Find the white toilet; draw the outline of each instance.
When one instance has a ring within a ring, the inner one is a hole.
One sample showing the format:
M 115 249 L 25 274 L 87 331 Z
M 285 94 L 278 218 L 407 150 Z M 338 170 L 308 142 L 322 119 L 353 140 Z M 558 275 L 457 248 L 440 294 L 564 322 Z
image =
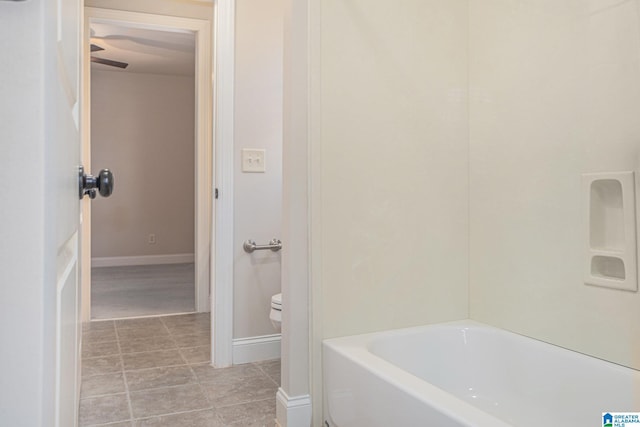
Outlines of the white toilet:
M 279 331 L 281 330 L 282 312 L 282 295 L 280 292 L 279 294 L 273 295 L 271 299 L 271 305 L 270 318 L 273 325 L 276 330 Z

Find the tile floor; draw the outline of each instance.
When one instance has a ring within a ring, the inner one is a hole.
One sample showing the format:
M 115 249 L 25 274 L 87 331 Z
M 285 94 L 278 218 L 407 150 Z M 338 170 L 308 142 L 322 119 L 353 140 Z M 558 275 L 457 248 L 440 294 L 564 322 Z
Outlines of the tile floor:
M 243 365 L 222 369 L 215 369 L 210 366 L 210 316 L 205 313 L 137 319 L 93 322 L 84 325 L 82 351 L 82 379 L 79 423 L 80 427 L 95 426 L 123 427 L 162 426 L 180 427 L 263 426 L 275 426 L 275 396 L 280 380 L 280 361 L 276 360 Z

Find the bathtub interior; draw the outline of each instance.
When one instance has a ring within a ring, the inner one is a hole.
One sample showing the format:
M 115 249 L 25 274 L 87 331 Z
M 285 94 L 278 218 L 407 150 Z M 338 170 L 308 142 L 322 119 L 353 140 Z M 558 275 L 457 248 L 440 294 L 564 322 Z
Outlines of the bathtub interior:
M 370 354 L 402 370 L 511 425 L 518 426 L 534 426 L 553 421 L 566 425 L 588 425 L 605 411 L 628 410 L 640 410 L 640 372 L 532 339 L 471 321 L 464 321 L 371 335 L 361 342 Z

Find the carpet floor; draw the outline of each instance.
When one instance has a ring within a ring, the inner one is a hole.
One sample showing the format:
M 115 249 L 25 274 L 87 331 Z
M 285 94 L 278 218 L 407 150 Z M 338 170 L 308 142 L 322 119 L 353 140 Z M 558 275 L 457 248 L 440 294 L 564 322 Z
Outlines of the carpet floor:
M 195 307 L 194 263 L 187 264 L 175 264 L 113 267 L 92 267 L 91 307 L 92 319 L 106 319 L 193 312 Z

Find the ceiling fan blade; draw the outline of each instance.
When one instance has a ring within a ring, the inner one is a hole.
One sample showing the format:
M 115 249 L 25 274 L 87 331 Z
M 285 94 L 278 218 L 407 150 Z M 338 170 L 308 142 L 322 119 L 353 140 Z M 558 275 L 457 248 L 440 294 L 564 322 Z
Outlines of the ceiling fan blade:
M 126 63 L 112 60 L 101 58 L 91 56 L 91 62 L 116 67 L 123 69 L 128 68 L 126 67 L 130 64 Z
M 95 44 L 91 44 L 90 47 L 91 52 L 95 52 L 100 51 L 106 50 L 105 49 Z
M 165 50 L 178 51 L 187 53 L 194 52 L 195 46 L 193 39 L 190 39 L 189 36 L 176 33 L 176 38 L 174 42 L 155 40 L 146 38 L 127 35 L 116 35 L 96 36 L 92 37 L 92 41 L 103 41 L 110 45 L 115 44 L 115 46 L 123 46 L 121 42 L 129 42 L 138 45 L 142 48 L 142 52 L 146 51 L 143 47 L 147 47 Z M 125 50 L 137 50 L 129 44 L 130 45 L 124 45 Z M 181 38 L 177 38 L 180 36 L 185 36 Z

